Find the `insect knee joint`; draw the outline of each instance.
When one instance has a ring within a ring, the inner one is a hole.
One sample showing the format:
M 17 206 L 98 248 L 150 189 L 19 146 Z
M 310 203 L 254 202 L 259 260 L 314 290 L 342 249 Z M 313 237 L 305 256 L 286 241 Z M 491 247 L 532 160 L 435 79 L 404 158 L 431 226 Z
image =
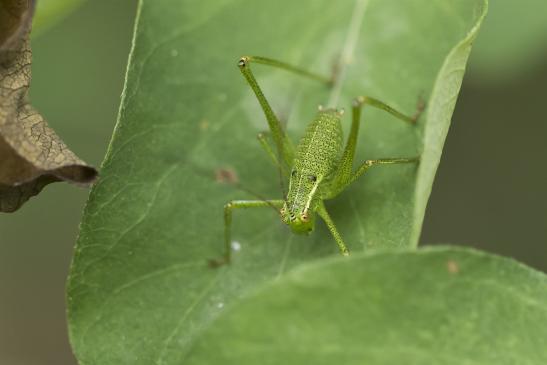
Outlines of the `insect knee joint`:
M 353 106 L 355 107 L 359 107 L 368 102 L 369 98 L 366 96 L 357 96 L 353 101 Z
M 240 58 L 237 65 L 238 65 L 239 68 L 244 68 L 248 65 L 249 61 L 249 57 L 248 56 L 244 56 Z

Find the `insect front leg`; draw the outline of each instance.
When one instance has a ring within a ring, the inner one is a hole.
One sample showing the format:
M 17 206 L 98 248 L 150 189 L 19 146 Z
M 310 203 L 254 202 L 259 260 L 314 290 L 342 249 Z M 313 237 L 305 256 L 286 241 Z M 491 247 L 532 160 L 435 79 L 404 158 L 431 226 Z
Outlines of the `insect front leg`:
M 340 252 L 343 256 L 349 256 L 349 251 L 342 238 L 330 216 L 327 211 L 325 206 L 323 202 L 321 202 L 318 207 L 317 210 L 318 215 L 323 219 L 336 242 L 339 248 Z
M 217 267 L 225 264 L 229 264 L 231 260 L 231 234 L 232 214 L 234 209 L 242 209 L 260 207 L 271 207 L 277 210 L 280 209 L 284 202 L 283 200 L 233 200 L 224 205 L 224 236 L 225 252 L 222 258 L 210 260 L 208 264 L 212 267 Z

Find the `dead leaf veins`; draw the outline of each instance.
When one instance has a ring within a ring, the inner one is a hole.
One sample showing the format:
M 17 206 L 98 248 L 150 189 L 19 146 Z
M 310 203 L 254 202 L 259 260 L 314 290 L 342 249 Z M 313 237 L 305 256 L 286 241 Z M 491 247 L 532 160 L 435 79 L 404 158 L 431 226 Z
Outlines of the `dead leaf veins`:
M 90 184 L 96 177 L 97 171 L 80 160 L 61 140 L 47 124 L 44 119 L 28 102 L 28 91 L 31 79 L 31 52 L 29 39 L 30 27 L 34 2 L 30 0 L 0 0 L 0 212 L 11 212 L 17 209 L 32 196 L 38 194 L 45 185 L 57 181 L 65 181 L 81 184 Z

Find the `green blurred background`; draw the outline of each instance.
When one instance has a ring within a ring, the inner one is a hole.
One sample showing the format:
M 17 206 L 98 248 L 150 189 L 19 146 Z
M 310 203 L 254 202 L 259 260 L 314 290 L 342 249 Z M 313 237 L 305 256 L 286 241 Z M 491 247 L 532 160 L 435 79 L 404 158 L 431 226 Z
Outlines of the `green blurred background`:
M 547 172 L 545 160 L 547 156 L 547 119 L 544 106 L 547 96 L 547 1 L 524 0 L 516 6 L 509 0 L 495 0 L 471 56 L 471 62 L 456 109 L 426 217 L 422 239 L 423 243 L 457 243 L 512 257 L 547 272 Z M 44 6 L 39 8 L 38 34 L 33 37 L 34 64 L 31 96 L 33 103 L 72 149 L 87 162 L 99 166 L 107 147 L 116 118 L 130 44 L 136 5 L 134 0 L 93 0 L 76 7 L 80 1 L 63 1 L 69 4 L 62 13 L 77 9 L 61 20 L 55 19 L 60 10 L 46 4 L 60 1 L 43 0 Z M 15 214 L 0 214 L 0 364 L 76 364 L 69 347 L 66 330 L 64 286 L 81 215 L 88 191 L 66 184 L 52 184 Z

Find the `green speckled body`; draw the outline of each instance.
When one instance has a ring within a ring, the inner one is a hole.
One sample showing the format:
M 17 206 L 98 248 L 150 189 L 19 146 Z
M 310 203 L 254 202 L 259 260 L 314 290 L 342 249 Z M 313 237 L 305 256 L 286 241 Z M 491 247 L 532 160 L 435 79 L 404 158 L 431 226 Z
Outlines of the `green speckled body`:
M 309 124 L 297 147 L 296 154 L 292 168 L 287 199 L 288 213 L 294 217 L 304 213 L 309 210 L 314 211 L 316 203 L 321 196 L 321 186 L 334 174 L 340 158 L 342 149 L 342 132 L 340 118 L 340 113 L 332 109 L 320 111 L 315 119 Z

